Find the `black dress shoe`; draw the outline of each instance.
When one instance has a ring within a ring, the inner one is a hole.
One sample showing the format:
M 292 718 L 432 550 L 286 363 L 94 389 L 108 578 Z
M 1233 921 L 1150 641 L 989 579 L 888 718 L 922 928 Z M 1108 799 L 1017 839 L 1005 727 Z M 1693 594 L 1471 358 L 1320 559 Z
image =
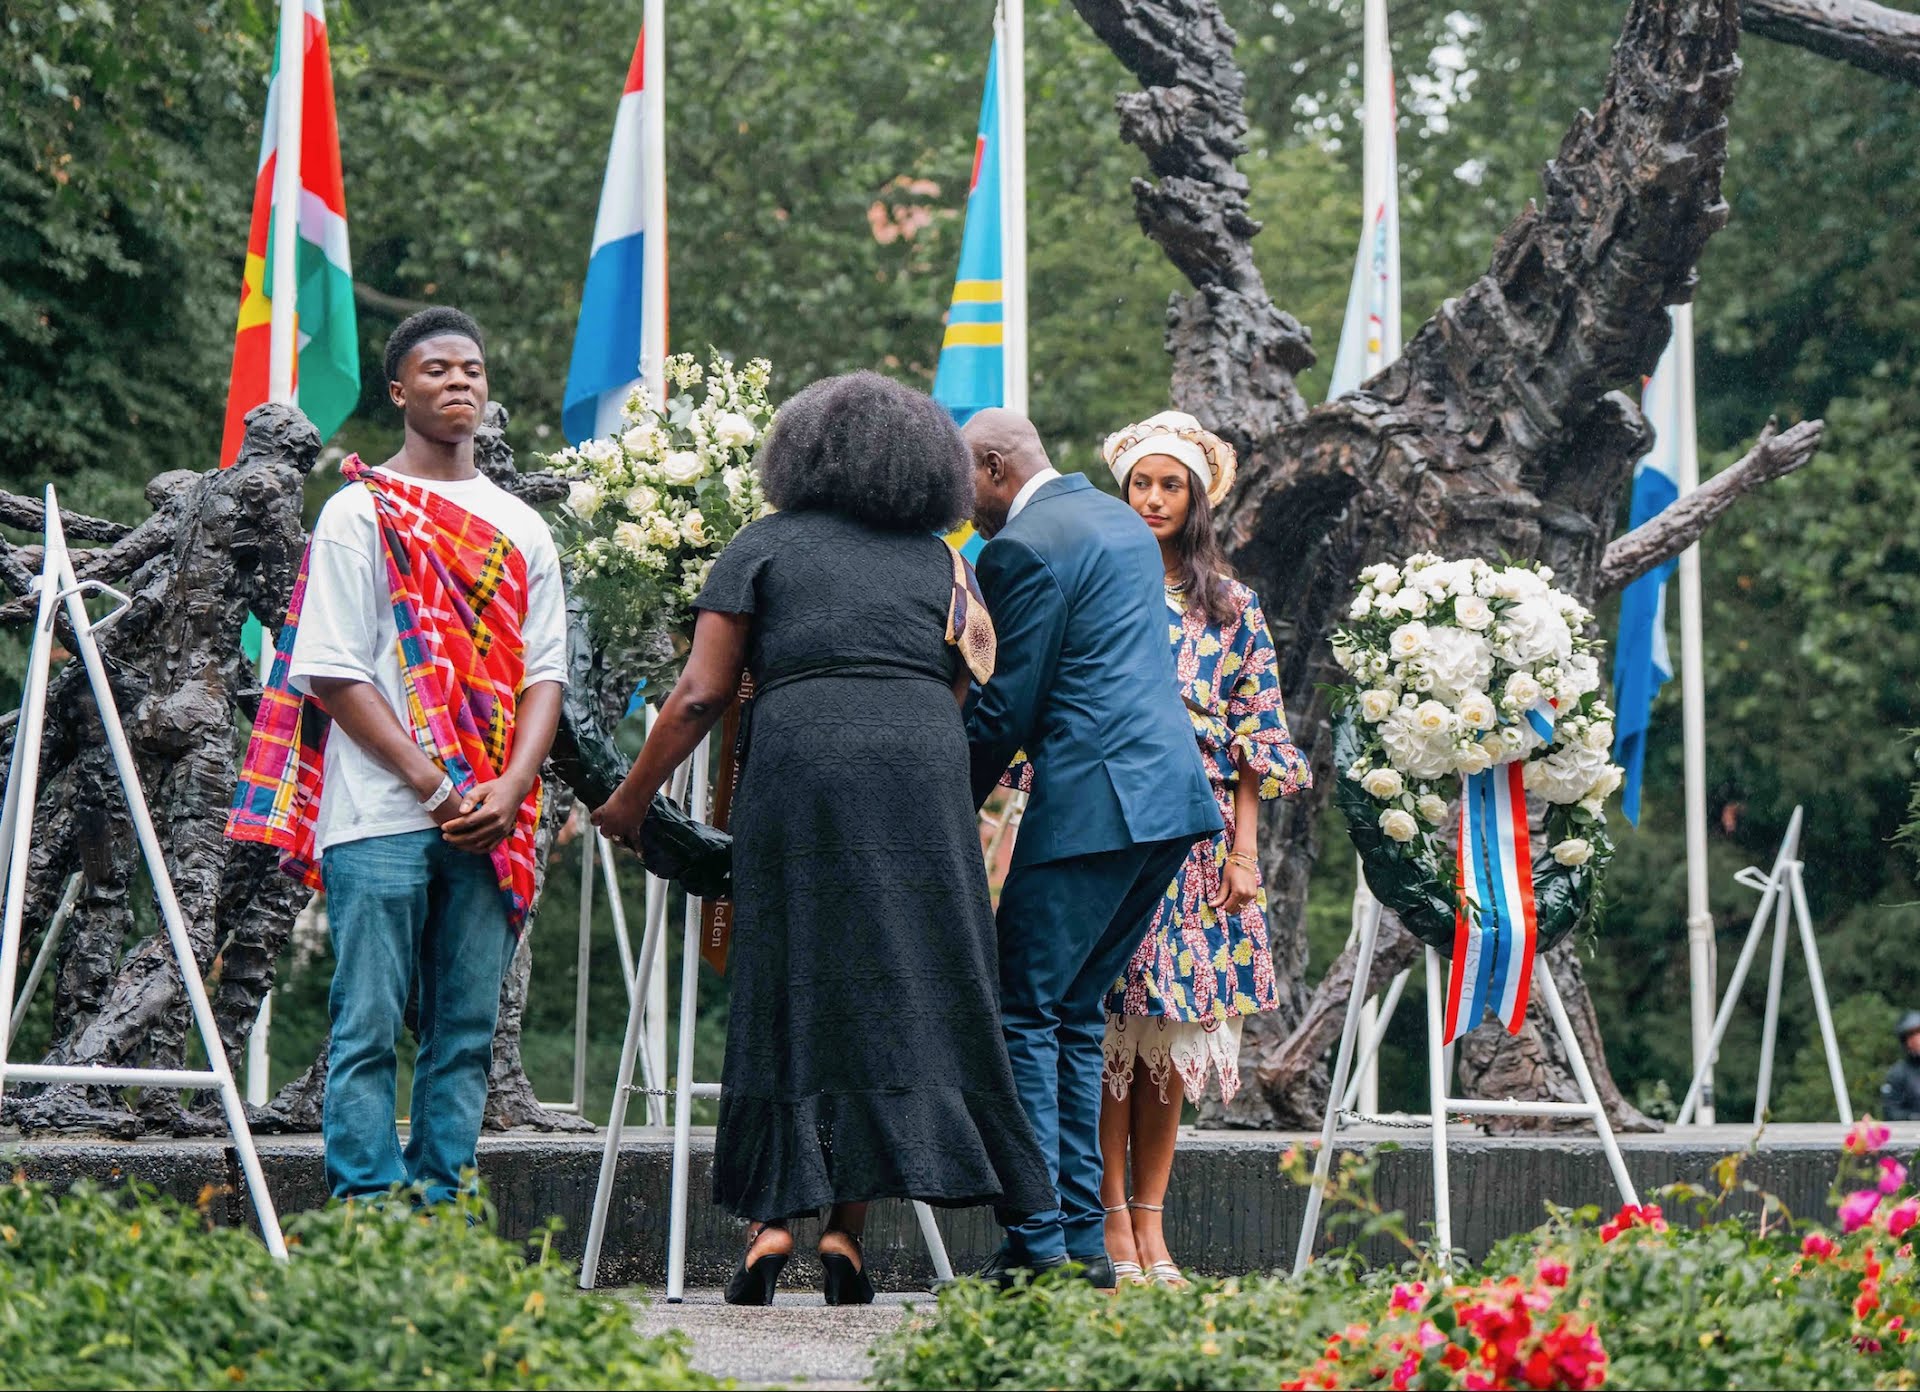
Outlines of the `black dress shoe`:
M 768 1252 L 749 1263 L 752 1246 L 750 1241 L 747 1250 L 742 1253 L 740 1263 L 726 1287 L 723 1298 L 729 1305 L 772 1306 L 779 1277 L 790 1257 L 788 1252 Z
M 1069 1258 L 1079 1266 L 1078 1275 L 1098 1289 L 1104 1291 L 1117 1290 L 1117 1278 L 1112 1261 L 1103 1253 L 1098 1257 L 1087 1259 Z
M 1003 1291 L 1010 1290 L 1018 1284 L 1018 1278 L 1022 1273 L 1034 1280 L 1044 1273 L 1064 1268 L 1068 1260 L 1064 1257 L 1035 1260 L 1019 1258 L 1003 1245 L 974 1276 L 978 1279 L 990 1282 Z

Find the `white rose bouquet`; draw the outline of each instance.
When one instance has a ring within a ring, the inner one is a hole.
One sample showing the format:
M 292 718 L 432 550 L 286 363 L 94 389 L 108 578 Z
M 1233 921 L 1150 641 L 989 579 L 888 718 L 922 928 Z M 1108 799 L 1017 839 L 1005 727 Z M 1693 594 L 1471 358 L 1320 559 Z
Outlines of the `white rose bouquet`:
M 1404 905 L 1382 895 L 1405 918 L 1431 915 L 1433 933 L 1451 943 L 1454 875 L 1443 832 L 1464 777 L 1522 760 L 1524 788 L 1549 804 L 1546 839 L 1535 872 L 1569 882 L 1555 926 L 1567 932 L 1582 915 L 1612 847 L 1605 831 L 1604 801 L 1620 784 L 1622 771 L 1610 761 L 1614 717 L 1600 693 L 1600 665 L 1588 610 L 1552 585 L 1552 570 L 1534 563 L 1496 566 L 1477 559 L 1451 561 L 1423 552 L 1398 565 L 1383 562 L 1364 569 L 1344 626 L 1332 638 L 1334 657 L 1352 681 L 1336 695 L 1340 802 L 1368 864 L 1369 881 L 1396 882 L 1407 891 Z M 1548 884 L 1542 904 L 1554 908 L 1556 889 Z
M 753 460 L 774 414 L 768 395 L 770 364 L 758 358 L 739 368 L 715 353 L 703 369 L 689 354 L 668 358 L 665 371 L 674 391 L 664 411 L 637 389 L 624 406 L 620 433 L 561 450 L 545 459 L 552 471 L 569 481 L 569 492 L 556 531 L 573 588 L 584 602 L 594 643 L 633 667 L 636 680 L 672 682 L 691 640 L 692 606 L 716 557 L 743 525 L 769 511 Z

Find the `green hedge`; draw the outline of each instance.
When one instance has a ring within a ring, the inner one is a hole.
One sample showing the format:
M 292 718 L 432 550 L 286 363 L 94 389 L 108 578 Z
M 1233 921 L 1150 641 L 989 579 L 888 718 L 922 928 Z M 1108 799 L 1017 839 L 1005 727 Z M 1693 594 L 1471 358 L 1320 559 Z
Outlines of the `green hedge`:
M 1197 1283 L 1192 1290 L 1130 1289 L 1103 1296 L 1081 1281 L 1052 1277 L 1004 1297 L 975 1282 L 962 1282 L 875 1350 L 875 1385 L 882 1388 L 1635 1388 L 1843 1388 L 1920 1386 L 1920 1340 L 1908 1342 L 1920 1310 L 1914 1283 L 1920 1204 L 1897 1161 L 1874 1152 L 1886 1143 L 1885 1129 L 1863 1124 L 1851 1139 L 1834 1191 L 1839 1230 L 1799 1222 L 1741 1177 L 1738 1156 L 1722 1162 L 1709 1189 L 1675 1185 L 1662 1195 L 1668 1207 L 1697 1208 L 1698 1227 L 1671 1226 L 1657 1204 L 1602 1214 L 1552 1210 L 1543 1226 L 1502 1243 L 1475 1269 L 1454 1272 L 1452 1283 L 1371 1198 L 1371 1164 L 1347 1157 L 1328 1199 L 1367 1236 L 1393 1231 L 1405 1244 L 1405 1263 L 1369 1270 L 1348 1252 L 1321 1259 L 1300 1282 L 1277 1276 Z M 1757 1194 L 1764 1213 L 1757 1219 L 1730 1216 L 1730 1199 Z M 1303 1178 L 1308 1158 L 1297 1153 L 1291 1170 Z
M 10 1388 L 302 1388 L 697 1388 L 722 1386 L 690 1368 L 682 1336 L 641 1337 L 629 1305 L 576 1289 L 573 1270 L 550 1249 L 555 1225 L 524 1246 L 495 1237 L 484 1199 L 423 1211 L 400 1202 L 336 1205 L 292 1218 L 286 1228 L 292 1258 L 279 1265 L 250 1233 L 210 1225 L 205 1214 L 136 1185 L 106 1191 L 83 1182 L 61 1197 L 19 1176 L 0 1187 L 0 1379 Z

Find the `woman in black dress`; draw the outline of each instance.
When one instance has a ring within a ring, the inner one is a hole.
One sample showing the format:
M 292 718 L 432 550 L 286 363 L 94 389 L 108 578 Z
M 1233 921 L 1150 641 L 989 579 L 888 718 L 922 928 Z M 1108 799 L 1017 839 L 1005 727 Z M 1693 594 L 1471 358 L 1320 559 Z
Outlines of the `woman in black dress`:
M 926 396 L 870 372 L 816 382 L 780 409 L 759 464 L 775 513 L 744 528 L 716 561 L 703 592 L 689 661 L 628 778 L 593 820 L 613 838 L 631 841 L 653 795 L 719 719 L 747 669 L 755 680 L 746 755 L 734 804 L 731 1000 L 714 1171 L 714 1201 L 755 1224 L 727 1299 L 766 1304 L 794 1243 L 786 1221 L 831 1205 L 819 1244 L 830 1303 L 871 1301 L 859 1240 L 869 1199 L 894 1197 L 1032 1213 L 1054 1204 L 1052 1179 L 1017 1100 L 999 1023 L 995 930 L 969 786 L 967 747 L 959 707 L 970 673 L 948 631 L 954 556 L 937 535 L 972 511 L 972 469 L 966 446 L 944 410 Z

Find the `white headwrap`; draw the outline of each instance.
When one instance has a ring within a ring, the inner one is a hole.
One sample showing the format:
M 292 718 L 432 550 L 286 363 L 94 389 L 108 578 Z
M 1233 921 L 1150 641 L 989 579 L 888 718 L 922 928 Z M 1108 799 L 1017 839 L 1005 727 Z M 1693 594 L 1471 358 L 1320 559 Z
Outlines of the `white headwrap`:
M 1236 472 L 1235 453 L 1231 445 L 1200 425 L 1198 419 L 1187 413 L 1170 410 L 1161 412 L 1106 438 L 1102 453 L 1115 478 L 1124 490 L 1133 467 L 1148 456 L 1161 455 L 1177 460 L 1194 473 L 1210 503 L 1217 505 L 1226 495 Z

